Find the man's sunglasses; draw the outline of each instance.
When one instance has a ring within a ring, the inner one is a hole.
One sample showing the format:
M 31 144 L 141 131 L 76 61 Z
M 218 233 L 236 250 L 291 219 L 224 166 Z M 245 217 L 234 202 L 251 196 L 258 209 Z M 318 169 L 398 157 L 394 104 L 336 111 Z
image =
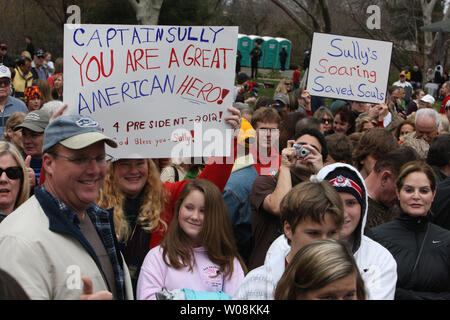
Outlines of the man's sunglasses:
M 5 80 L 0 80 L 0 87 L 4 86 L 7 87 L 10 85 L 10 80 L 8 79 L 3 79 Z
M 8 178 L 13 180 L 20 179 L 23 177 L 23 172 L 21 167 L 19 166 L 13 166 L 5 169 L 1 168 L 0 169 L 0 178 L 4 171 L 5 172 Z

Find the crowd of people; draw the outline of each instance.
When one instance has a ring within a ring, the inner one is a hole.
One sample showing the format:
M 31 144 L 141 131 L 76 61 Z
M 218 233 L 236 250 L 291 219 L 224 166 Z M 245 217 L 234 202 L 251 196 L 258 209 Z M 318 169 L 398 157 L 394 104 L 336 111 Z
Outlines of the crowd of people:
M 35 50 L 28 37 L 26 50 L 15 63 L 3 52 L 0 68 L 0 109 L 2 113 L 0 154 L 0 299 L 135 299 L 144 300 L 167 299 L 199 300 L 203 299 L 270 300 L 302 299 L 339 300 L 450 299 L 450 204 L 449 200 L 450 170 L 450 81 L 443 82 L 437 92 L 429 93 L 413 71 L 401 70 L 398 81 L 389 86 L 386 102 L 378 104 L 315 97 L 299 84 L 299 69 L 294 74 L 294 79 L 281 79 L 272 97 L 256 96 L 257 84 L 244 72 L 237 73 L 233 106 L 228 107 L 227 124 L 235 133 L 230 157 L 167 159 L 108 158 L 104 145 L 117 149 L 117 143 L 103 133 L 98 122 L 86 115 L 64 115 L 62 57 L 51 63 L 51 55 L 40 49 Z M 7 44 L 0 44 L 0 51 L 4 52 Z

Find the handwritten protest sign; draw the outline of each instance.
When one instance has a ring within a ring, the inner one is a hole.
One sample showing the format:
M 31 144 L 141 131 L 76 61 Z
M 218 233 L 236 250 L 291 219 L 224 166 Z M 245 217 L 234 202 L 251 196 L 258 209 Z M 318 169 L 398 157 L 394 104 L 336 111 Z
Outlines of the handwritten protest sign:
M 309 68 L 307 90 L 313 95 L 340 99 L 374 103 L 380 103 L 385 102 L 392 49 L 392 43 L 388 42 L 319 33 L 314 33 Z
M 69 105 L 68 113 L 77 113 L 90 116 L 99 122 L 106 135 L 114 139 L 120 146 L 116 149 L 108 148 L 107 152 L 115 157 L 158 157 L 228 155 L 230 151 L 231 135 L 223 118 L 228 114 L 227 107 L 232 105 L 233 95 L 238 27 L 204 26 L 200 27 L 180 26 L 82 25 L 65 25 L 64 36 L 64 102 Z

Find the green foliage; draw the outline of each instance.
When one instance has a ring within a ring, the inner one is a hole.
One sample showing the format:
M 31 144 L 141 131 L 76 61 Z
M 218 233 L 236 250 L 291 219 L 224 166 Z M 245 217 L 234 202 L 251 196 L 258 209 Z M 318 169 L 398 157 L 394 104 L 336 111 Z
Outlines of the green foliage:
M 260 78 L 277 79 L 282 79 L 283 77 L 280 72 L 279 70 L 272 69 L 269 73 L 263 73 L 265 74 L 258 73 L 258 77 Z

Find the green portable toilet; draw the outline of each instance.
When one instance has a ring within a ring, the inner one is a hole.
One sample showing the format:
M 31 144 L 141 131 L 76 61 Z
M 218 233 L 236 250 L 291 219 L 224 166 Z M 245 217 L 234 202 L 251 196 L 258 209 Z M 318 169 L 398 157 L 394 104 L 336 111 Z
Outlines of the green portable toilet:
M 251 45 L 249 53 L 250 53 L 253 48 L 254 48 L 256 40 L 260 39 L 262 42 L 260 45 L 260 47 L 262 51 L 262 55 L 258 64 L 258 68 L 265 68 L 263 67 L 264 63 L 264 54 L 265 56 L 264 47 L 264 41 L 262 37 L 254 35 L 250 35 L 248 36 L 251 40 Z M 250 65 L 251 67 L 251 63 L 250 61 Z
M 243 34 L 238 34 L 238 44 L 237 48 L 241 53 L 242 57 L 241 64 L 242 67 L 249 67 L 251 66 L 250 53 L 253 47 L 251 40 L 247 35 Z
M 279 43 L 278 42 L 275 38 L 266 36 L 267 37 L 263 37 L 264 43 L 264 68 L 270 69 L 274 69 L 276 66 L 278 51 L 278 47 Z
M 287 56 L 286 63 L 286 67 L 285 65 L 286 70 L 289 69 L 290 64 L 291 52 L 291 41 L 287 39 L 278 37 L 274 39 L 278 42 L 278 52 L 276 56 L 277 57 L 276 59 L 277 63 L 276 64 L 276 68 L 279 69 L 281 68 L 279 57 L 279 53 L 280 53 L 283 47 L 285 47 L 288 54 Z

